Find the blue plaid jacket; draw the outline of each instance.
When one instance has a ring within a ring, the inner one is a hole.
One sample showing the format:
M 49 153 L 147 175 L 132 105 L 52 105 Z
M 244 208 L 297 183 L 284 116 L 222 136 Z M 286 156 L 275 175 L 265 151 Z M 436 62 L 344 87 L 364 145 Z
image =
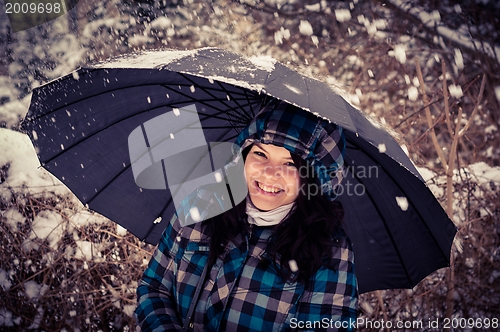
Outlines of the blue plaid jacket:
M 272 230 L 267 227 L 259 227 L 255 226 L 250 234 L 240 234 L 235 243 L 229 243 L 225 249 L 223 257 L 219 258 L 209 273 L 198 303 L 193 320 L 195 331 L 290 331 L 294 330 L 327 331 L 350 331 L 354 329 L 357 312 L 358 299 L 357 284 L 354 272 L 353 254 L 349 239 L 344 236 L 338 237 L 339 245 L 332 254 L 338 265 L 337 269 L 320 268 L 308 284 L 282 282 L 265 252 L 265 247 Z M 136 317 L 142 331 L 171 331 L 180 330 L 189 308 L 194 293 L 207 260 L 210 240 L 204 233 L 203 223 L 196 223 L 183 227 L 176 218 L 168 226 L 137 288 L 138 302 Z

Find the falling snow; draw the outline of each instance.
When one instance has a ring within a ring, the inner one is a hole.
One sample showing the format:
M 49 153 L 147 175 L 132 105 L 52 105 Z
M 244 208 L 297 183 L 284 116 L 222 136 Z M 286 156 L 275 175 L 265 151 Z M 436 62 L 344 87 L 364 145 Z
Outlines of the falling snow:
M 276 31 L 274 35 L 275 43 L 276 45 L 280 45 L 283 44 L 283 40 L 287 40 L 289 39 L 291 35 L 290 30 L 281 27 L 280 30 Z
M 406 62 L 406 49 L 407 49 L 406 45 L 402 44 L 398 44 L 394 46 L 393 55 L 396 59 L 398 61 L 403 64 L 407 63 Z
M 346 9 L 339 9 L 335 10 L 335 16 L 338 22 L 345 22 L 350 20 L 351 18 L 351 14 L 350 10 Z
M 313 34 L 313 29 L 311 25 L 308 21 L 304 20 L 301 20 L 300 22 L 299 29 L 300 33 L 306 36 L 312 36 Z
M 463 96 L 463 92 L 461 86 L 452 84 L 450 85 L 449 86 L 449 91 L 450 95 L 456 98 L 460 98 Z
M 400 210 L 407 211 L 409 206 L 409 205 L 408 201 L 406 197 L 396 197 L 396 199 L 397 205 L 402 209 Z
M 197 222 L 201 220 L 201 216 L 199 211 L 197 207 L 192 207 L 189 211 L 191 218 L 194 222 Z
M 460 50 L 460 49 L 455 48 L 454 53 L 455 51 L 455 63 L 457 67 L 458 70 L 464 69 L 464 61 L 463 56 Z
M 214 175 L 216 182 L 218 183 L 222 182 L 223 178 L 220 172 L 215 172 Z
M 412 101 L 416 101 L 418 97 L 418 89 L 414 86 L 410 86 L 408 90 L 408 99 Z
M 291 271 L 295 273 L 296 272 L 299 270 L 297 262 L 294 260 L 290 260 L 289 263 L 289 267 Z

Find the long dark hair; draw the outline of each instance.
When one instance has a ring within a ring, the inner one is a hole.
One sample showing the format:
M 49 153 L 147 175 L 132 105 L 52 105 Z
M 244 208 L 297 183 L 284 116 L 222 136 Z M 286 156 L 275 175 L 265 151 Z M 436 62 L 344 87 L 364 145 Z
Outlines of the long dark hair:
M 299 170 L 306 168 L 308 172 L 300 172 L 300 192 L 295 202 L 295 207 L 292 213 L 285 218 L 282 222 L 274 227 L 273 232 L 269 240 L 266 252 L 276 266 L 279 276 L 285 281 L 306 283 L 316 272 L 321 266 L 334 268 L 331 258 L 333 249 L 337 244 L 333 236 L 342 223 L 344 213 L 341 202 L 335 201 L 330 201 L 319 191 L 319 181 L 314 175 L 313 169 L 301 158 L 292 153 L 292 159 Z M 211 238 L 208 264 L 213 265 L 222 254 L 227 244 L 234 241 L 238 235 L 248 231 L 249 225 L 246 219 L 246 203 L 244 199 L 237 206 L 221 215 L 204 221 L 208 234 Z M 294 272 L 290 267 L 290 260 L 297 263 L 298 271 Z M 245 158 L 250 148 L 242 153 Z

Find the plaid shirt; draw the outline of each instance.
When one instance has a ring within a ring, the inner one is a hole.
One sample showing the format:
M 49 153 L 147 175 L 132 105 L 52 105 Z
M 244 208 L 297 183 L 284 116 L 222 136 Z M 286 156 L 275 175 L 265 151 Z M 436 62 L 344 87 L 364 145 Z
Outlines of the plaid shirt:
M 250 234 L 240 234 L 234 243 L 228 243 L 223 256 L 219 258 L 209 273 L 195 311 L 193 322 L 195 331 L 275 331 L 308 330 L 351 331 L 356 320 L 358 296 L 351 245 L 347 237 L 343 235 L 337 237 L 338 245 L 332 254 L 338 265 L 336 271 L 321 267 L 306 286 L 300 283 L 283 283 L 277 275 L 275 268 L 265 253 L 265 247 L 271 232 L 271 228 L 254 226 Z M 201 275 L 203 268 L 207 261 L 210 240 L 200 222 L 183 227 L 176 217 L 167 228 L 137 288 L 138 306 L 136 310 L 137 320 L 143 331 L 169 331 L 180 330 L 186 316 Z

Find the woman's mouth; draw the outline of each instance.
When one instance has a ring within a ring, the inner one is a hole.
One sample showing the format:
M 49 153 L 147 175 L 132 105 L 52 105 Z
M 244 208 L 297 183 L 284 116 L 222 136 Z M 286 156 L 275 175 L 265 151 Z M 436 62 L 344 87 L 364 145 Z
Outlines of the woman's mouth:
M 267 185 L 264 184 L 257 181 L 255 181 L 257 186 L 263 194 L 272 195 L 277 195 L 283 192 L 285 191 L 283 189 Z

